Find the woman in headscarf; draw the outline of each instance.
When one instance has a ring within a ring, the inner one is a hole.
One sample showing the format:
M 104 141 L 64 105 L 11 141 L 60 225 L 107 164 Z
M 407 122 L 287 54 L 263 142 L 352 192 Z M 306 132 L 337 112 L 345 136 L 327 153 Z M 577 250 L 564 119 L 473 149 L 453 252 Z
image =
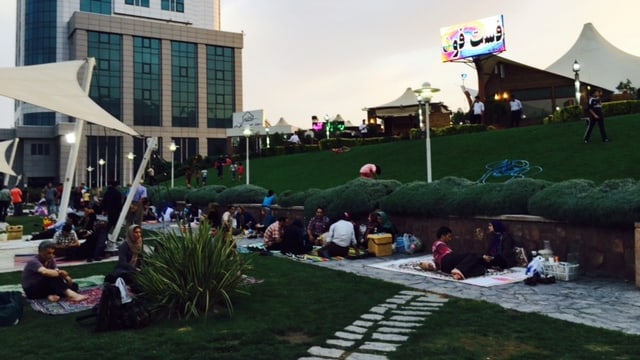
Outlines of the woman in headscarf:
M 130 286 L 135 293 L 136 291 L 135 273 L 141 271 L 141 267 L 143 258 L 143 249 L 142 228 L 138 225 L 134 224 L 129 227 L 127 233 L 126 240 L 119 245 L 118 250 L 119 258 L 114 273 L 114 277 L 122 277 L 126 284 Z
M 489 237 L 488 246 L 483 258 L 487 264 L 487 267 L 495 267 L 503 269 L 513 267 L 517 265 L 516 254 L 514 248 L 514 239 L 507 233 L 505 225 L 500 220 L 493 220 L 488 224 Z

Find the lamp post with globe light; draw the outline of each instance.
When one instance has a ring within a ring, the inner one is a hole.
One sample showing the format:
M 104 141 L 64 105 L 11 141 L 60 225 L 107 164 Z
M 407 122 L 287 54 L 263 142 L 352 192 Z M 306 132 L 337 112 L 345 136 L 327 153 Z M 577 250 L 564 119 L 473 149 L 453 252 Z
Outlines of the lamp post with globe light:
M 104 159 L 100 158 L 98 162 L 99 166 L 98 173 L 98 188 L 101 189 L 102 189 L 104 183 L 104 179 L 103 178 L 105 173 L 104 168 L 105 163 L 106 165 L 106 161 Z
M 92 167 L 90 165 L 87 169 L 87 171 L 89 174 L 88 179 L 89 177 L 88 186 L 91 190 L 92 186 L 92 174 L 93 170 L 96 170 Z
M 249 153 L 249 141 L 250 137 L 252 134 L 251 128 L 248 126 L 246 126 L 243 131 L 243 135 L 245 136 L 246 150 L 246 162 L 245 160 L 246 166 L 246 185 L 250 184 L 250 174 Z
M 136 155 L 131 152 L 129 152 L 127 156 L 127 157 L 130 161 L 129 171 L 130 175 L 129 184 L 132 184 L 133 182 L 133 163 L 135 156 Z
M 572 69 L 575 75 L 575 82 L 574 80 L 575 88 L 575 93 L 576 105 L 580 107 L 580 99 L 581 95 L 580 90 L 580 81 L 579 77 L 580 65 L 576 59 L 573 64 Z
M 421 88 L 413 90 L 417 97 L 418 105 L 419 121 L 422 123 L 423 114 L 422 107 L 426 104 L 424 112 L 425 123 L 424 121 L 425 128 L 426 148 L 427 183 L 432 183 L 431 150 L 430 136 L 429 121 L 429 103 L 433 94 L 440 91 L 440 89 L 432 88 L 430 82 L 424 82 Z
M 174 163 L 175 151 L 176 151 L 178 147 L 173 140 L 169 146 L 169 150 L 171 151 L 171 188 L 175 187 L 174 186 Z

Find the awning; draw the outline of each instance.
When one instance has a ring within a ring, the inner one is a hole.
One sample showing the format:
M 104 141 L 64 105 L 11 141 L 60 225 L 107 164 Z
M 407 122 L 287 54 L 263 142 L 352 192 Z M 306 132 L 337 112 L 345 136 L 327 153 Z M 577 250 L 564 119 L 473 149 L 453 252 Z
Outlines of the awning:
M 13 171 L 11 167 L 7 162 L 5 156 L 6 152 L 8 148 L 15 140 L 8 140 L 0 142 L 0 172 L 6 174 L 13 176 L 16 176 L 15 172 Z
M 140 135 L 137 132 L 110 114 L 93 101 L 85 92 L 78 81 L 78 72 L 86 62 L 85 60 L 70 61 L 12 68 L 0 68 L 0 95 L 22 101 L 111 129 L 134 136 Z

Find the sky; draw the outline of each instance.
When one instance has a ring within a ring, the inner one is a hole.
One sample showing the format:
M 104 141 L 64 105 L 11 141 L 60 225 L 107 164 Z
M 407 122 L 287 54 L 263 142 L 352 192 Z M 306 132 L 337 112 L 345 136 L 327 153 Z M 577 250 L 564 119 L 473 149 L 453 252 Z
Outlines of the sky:
M 312 115 L 334 118 L 337 114 L 357 125 L 367 116 L 364 108 L 377 106 L 396 100 L 408 87 L 418 88 L 424 81 L 441 90 L 431 101 L 443 102 L 454 111 L 460 108 L 467 112 L 466 101 L 460 88 L 463 74 L 467 74 L 464 85 L 473 89 L 477 88 L 474 67 L 463 63 L 443 63 L 440 59 L 440 28 L 502 14 L 507 49 L 501 56 L 532 66 L 543 69 L 562 56 L 576 41 L 585 23 L 590 22 L 613 45 L 630 54 L 640 56 L 640 39 L 637 22 L 640 6 L 639 0 L 618 0 L 609 2 L 588 0 L 538 0 L 504 1 L 487 0 L 480 2 L 453 0 L 221 0 L 221 30 L 244 33 L 243 66 L 243 111 L 262 109 L 270 123 L 275 124 L 282 116 L 289 124 L 302 128 L 310 128 Z M 0 67 L 14 67 L 15 19 L 15 0 L 0 0 Z M 0 96 L 0 128 L 13 127 L 13 102 Z

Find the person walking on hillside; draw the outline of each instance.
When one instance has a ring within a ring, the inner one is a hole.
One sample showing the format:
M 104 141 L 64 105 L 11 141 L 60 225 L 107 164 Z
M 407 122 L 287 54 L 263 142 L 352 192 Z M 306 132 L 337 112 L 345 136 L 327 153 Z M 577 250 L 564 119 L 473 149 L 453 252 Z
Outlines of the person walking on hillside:
M 593 89 L 591 93 L 591 97 L 589 99 L 588 104 L 589 124 L 585 133 L 584 138 L 584 142 L 585 144 L 589 143 L 591 133 L 596 122 L 598 124 L 602 141 L 605 142 L 610 142 L 606 134 L 604 123 L 604 117 L 602 109 L 601 101 L 602 89 Z

